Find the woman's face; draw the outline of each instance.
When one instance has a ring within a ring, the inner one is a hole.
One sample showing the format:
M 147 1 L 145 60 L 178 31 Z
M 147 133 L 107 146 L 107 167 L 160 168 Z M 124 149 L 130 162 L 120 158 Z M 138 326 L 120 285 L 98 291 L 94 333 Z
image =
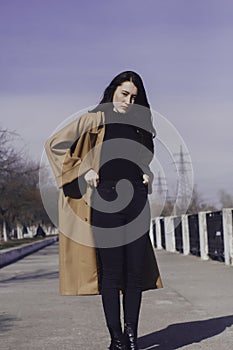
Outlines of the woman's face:
M 117 87 L 114 93 L 113 98 L 114 111 L 121 113 L 127 113 L 129 109 L 130 104 L 133 104 L 137 95 L 137 87 L 130 81 L 126 81 Z

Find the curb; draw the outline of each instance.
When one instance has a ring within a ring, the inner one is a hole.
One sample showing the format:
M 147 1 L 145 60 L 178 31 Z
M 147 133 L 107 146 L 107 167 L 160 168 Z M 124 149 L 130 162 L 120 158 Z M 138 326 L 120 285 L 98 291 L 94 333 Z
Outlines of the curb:
M 0 268 L 2 268 L 10 264 L 15 262 L 20 259 L 24 258 L 24 257 L 37 251 L 41 249 L 58 241 L 58 236 L 50 238 L 48 238 L 41 241 L 34 242 L 21 245 L 19 246 L 20 247 L 4 249 L 6 250 L 0 252 Z

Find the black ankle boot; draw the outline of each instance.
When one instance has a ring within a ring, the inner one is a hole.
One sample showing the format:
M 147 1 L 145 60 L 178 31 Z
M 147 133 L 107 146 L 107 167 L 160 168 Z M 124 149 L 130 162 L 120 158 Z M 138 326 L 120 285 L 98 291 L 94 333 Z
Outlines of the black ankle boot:
M 124 341 L 124 336 L 121 331 L 117 331 L 112 329 L 109 329 L 109 330 L 111 337 L 111 343 L 109 349 L 110 350 L 126 350 L 125 344 Z
M 137 341 L 137 327 L 134 326 L 134 325 L 127 323 L 126 322 L 124 331 L 126 342 L 126 350 L 138 350 Z

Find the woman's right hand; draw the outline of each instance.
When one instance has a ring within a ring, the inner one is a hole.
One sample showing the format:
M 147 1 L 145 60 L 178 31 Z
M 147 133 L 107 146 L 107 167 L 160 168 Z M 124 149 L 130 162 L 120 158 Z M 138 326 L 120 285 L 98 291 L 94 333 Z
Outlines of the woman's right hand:
M 97 173 L 92 169 L 91 169 L 85 174 L 84 178 L 88 185 L 92 186 L 97 187 L 99 182 L 99 177 Z

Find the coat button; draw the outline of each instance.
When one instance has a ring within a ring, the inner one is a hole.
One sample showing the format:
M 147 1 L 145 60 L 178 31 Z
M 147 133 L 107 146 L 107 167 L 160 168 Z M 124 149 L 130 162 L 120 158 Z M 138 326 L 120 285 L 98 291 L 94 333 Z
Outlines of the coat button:
M 138 134 L 140 132 L 138 128 L 136 131 Z
M 88 221 L 87 217 L 86 219 L 85 217 L 85 221 Z

